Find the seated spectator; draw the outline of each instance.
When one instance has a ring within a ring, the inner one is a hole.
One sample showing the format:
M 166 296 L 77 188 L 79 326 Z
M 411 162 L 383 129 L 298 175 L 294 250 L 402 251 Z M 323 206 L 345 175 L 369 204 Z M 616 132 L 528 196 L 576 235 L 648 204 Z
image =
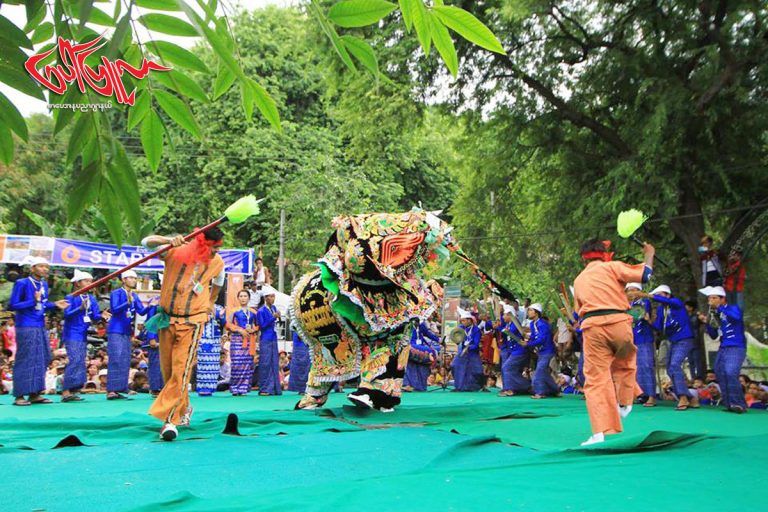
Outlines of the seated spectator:
M 768 392 L 762 389 L 760 385 L 757 382 L 751 381 L 748 386 L 745 395 L 745 399 L 749 408 L 756 409 L 766 409 L 766 404 L 768 404 Z
M 721 389 L 718 383 L 712 382 L 706 385 L 711 399 L 711 405 L 716 406 L 720 404 L 722 398 Z
M 108 372 L 107 368 L 104 368 L 99 370 L 98 374 L 99 384 L 98 388 L 100 392 L 106 392 L 107 386 L 107 382 Z
M 577 392 L 575 385 L 574 379 L 570 376 L 564 373 L 560 373 L 557 379 L 557 383 L 560 389 L 562 394 L 576 394 Z
M 705 384 L 709 384 L 713 382 L 717 382 L 717 378 L 715 373 L 713 370 L 709 369 L 706 373 L 705 380 Z
M 148 393 L 150 392 L 147 373 L 143 371 L 137 371 L 134 375 L 130 385 L 129 386 L 129 391 L 136 393 Z

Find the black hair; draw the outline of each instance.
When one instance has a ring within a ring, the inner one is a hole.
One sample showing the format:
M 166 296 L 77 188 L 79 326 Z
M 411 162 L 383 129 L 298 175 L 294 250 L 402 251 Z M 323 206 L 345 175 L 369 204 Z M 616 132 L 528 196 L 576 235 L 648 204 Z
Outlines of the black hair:
M 208 240 L 212 241 L 217 242 L 223 239 L 224 235 L 223 231 L 217 226 L 207 229 L 204 233 L 204 237 Z
M 254 260 L 255 262 L 262 261 L 263 263 L 263 259 L 261 257 L 258 257 Z
M 697 308 L 697 302 L 692 300 L 689 300 L 685 302 L 685 305 L 695 309 Z
M 594 238 L 586 241 L 581 244 L 580 249 L 580 255 L 588 252 L 606 252 L 606 247 L 602 240 Z
M 244 292 L 248 294 L 249 298 L 251 297 L 251 292 L 249 290 L 245 289 L 240 289 L 242 290 L 238 291 L 237 296 L 239 297 L 240 294 Z

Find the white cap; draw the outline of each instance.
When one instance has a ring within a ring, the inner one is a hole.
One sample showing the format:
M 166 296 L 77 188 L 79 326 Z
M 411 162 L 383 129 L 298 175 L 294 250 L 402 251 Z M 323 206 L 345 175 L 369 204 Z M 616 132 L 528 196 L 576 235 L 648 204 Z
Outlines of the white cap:
M 268 285 L 263 285 L 260 291 L 261 295 L 263 296 L 276 295 L 277 291 L 276 289 Z
M 634 289 L 642 291 L 642 284 L 640 283 L 634 282 L 630 282 L 625 285 L 625 290 Z
M 543 308 L 542 304 L 538 303 L 533 303 L 535 304 L 531 304 L 528 309 L 532 309 L 536 311 L 540 314 L 542 314 L 543 310 Z
M 123 272 L 120 277 L 121 280 L 129 277 L 138 278 L 138 277 L 135 271 L 131 270 L 126 270 L 128 271 Z
M 79 269 L 75 269 L 74 274 L 70 282 L 75 283 L 85 279 L 93 279 L 93 277 L 90 273 L 81 271 Z
M 158 276 L 160 284 L 162 285 L 164 277 L 164 273 L 160 272 L 159 274 L 158 272 Z
M 50 263 L 46 258 L 37 256 L 28 256 L 24 261 L 24 265 L 34 266 L 42 264 L 51 266 L 50 265 Z
M 710 287 L 709 286 L 699 290 L 699 292 L 706 296 L 715 296 L 726 297 L 726 292 L 722 286 L 718 286 Z
M 508 304 L 503 304 L 503 313 L 506 314 L 508 313 L 513 314 L 515 313 L 514 307 Z
M 107 376 L 108 374 L 108 370 L 106 369 L 101 369 L 100 371 L 99 369 L 98 375 L 99 377 L 103 376 Z
M 656 288 L 650 292 L 653 295 L 661 293 L 666 293 L 672 295 L 672 293 L 670 287 L 666 285 L 661 285 Z
M 460 309 L 462 308 L 457 308 L 457 311 L 460 319 L 471 319 L 473 318 L 470 312 L 466 310 Z

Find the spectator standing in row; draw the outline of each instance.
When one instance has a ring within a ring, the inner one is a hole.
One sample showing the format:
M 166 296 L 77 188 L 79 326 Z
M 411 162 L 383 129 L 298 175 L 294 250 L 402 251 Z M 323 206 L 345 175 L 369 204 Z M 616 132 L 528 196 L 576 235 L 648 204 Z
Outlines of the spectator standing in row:
M 255 337 L 258 330 L 256 326 L 256 312 L 248 307 L 250 292 L 246 290 L 240 290 L 237 296 L 240 308 L 234 312 L 226 327 L 231 332 L 230 339 L 231 372 L 230 381 L 230 391 L 233 396 L 243 396 L 249 393 L 254 369 L 254 360 L 256 353 L 256 342 Z
M 713 286 L 722 286 L 723 282 L 723 270 L 717 252 L 713 246 L 713 239 L 710 235 L 705 235 L 701 238 L 698 250 L 700 257 L 702 273 L 702 284 L 704 287 Z
M 282 391 L 278 345 L 275 329 L 276 321 L 281 320 L 281 314 L 274 304 L 277 290 L 266 284 L 260 289 L 265 303 L 258 311 L 256 318 L 260 330 L 259 351 L 259 367 L 258 372 L 259 394 L 263 396 L 270 395 L 281 395 Z

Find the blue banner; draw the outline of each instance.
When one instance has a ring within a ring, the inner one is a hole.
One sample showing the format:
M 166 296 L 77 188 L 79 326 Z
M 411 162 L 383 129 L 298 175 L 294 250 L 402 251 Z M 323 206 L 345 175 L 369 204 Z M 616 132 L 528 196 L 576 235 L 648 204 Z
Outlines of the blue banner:
M 117 269 L 139 259 L 152 252 L 140 246 L 123 246 L 119 248 L 115 245 L 74 240 L 20 235 L 0 235 L 0 262 L 21 264 L 26 257 L 30 255 L 46 257 L 55 266 L 97 268 Z M 253 250 L 222 249 L 219 253 L 224 261 L 226 273 L 253 274 Z M 134 268 L 138 271 L 163 271 L 163 264 L 161 260 L 154 258 Z

